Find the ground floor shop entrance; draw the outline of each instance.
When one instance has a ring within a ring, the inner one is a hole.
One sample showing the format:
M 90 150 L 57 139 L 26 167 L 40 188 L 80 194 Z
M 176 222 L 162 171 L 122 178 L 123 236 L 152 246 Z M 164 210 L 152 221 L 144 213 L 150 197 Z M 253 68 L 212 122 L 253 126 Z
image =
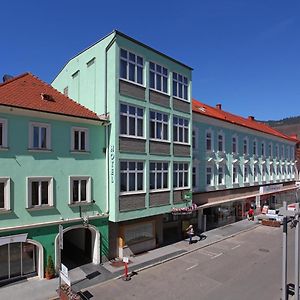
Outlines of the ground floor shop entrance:
M 14 281 L 26 277 L 33 276 L 37 275 L 37 260 L 38 250 L 36 246 L 30 243 L 24 242 L 15 242 L 6 244 L 0 246 L 0 286 L 10 281 Z
M 68 231 L 64 233 L 63 238 L 63 249 L 61 254 L 62 262 L 68 269 L 72 269 L 85 264 L 92 262 L 92 234 L 89 228 L 78 228 L 74 229 Z

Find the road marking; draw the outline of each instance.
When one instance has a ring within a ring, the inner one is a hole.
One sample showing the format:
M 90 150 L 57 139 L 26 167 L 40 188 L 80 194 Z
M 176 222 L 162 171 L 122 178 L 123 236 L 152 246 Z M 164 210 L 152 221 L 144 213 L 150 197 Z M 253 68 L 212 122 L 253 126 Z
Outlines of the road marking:
M 217 253 L 211 252 L 203 250 L 201 250 L 200 253 L 210 256 L 214 256 L 219 254 Z
M 230 249 L 232 249 L 233 250 L 241 246 L 239 243 L 238 245 L 237 245 Z
M 196 264 L 186 269 L 186 271 L 190 270 L 198 266 L 198 264 Z
M 214 256 L 210 258 L 213 259 L 214 259 L 222 255 L 224 253 L 221 253 L 217 254 Z

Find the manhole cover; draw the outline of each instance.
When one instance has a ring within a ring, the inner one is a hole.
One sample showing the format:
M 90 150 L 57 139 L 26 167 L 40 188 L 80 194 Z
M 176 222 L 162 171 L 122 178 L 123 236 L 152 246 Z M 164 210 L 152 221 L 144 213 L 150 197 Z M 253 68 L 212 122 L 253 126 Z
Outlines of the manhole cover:
M 270 253 L 270 250 L 262 248 L 260 248 L 259 251 L 268 253 L 269 251 Z

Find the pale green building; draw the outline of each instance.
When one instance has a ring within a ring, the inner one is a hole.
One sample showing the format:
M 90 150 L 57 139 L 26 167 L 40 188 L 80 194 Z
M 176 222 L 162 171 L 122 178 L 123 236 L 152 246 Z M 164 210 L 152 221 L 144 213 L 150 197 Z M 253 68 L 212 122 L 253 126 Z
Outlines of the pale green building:
M 101 170 L 106 173 L 106 189 L 101 192 L 106 195 L 110 226 L 110 244 L 111 256 L 122 256 L 150 249 L 174 239 L 180 239 L 186 223 L 180 218 L 173 218 L 171 212 L 173 207 L 183 207 L 191 205 L 191 197 L 187 200 L 185 195 L 191 188 L 192 151 L 191 147 L 192 119 L 191 97 L 192 91 L 192 69 L 184 64 L 118 31 L 114 31 L 70 60 L 59 73 L 52 83 L 54 87 L 76 101 L 108 119 L 110 123 L 105 132 L 106 146 L 106 168 Z
M 36 275 L 43 279 L 47 258 L 50 254 L 57 267 L 60 260 L 69 268 L 91 262 L 96 264 L 101 262 L 102 257 L 108 256 L 108 218 L 106 212 L 106 200 L 103 192 L 106 188 L 105 173 L 105 154 L 102 150 L 105 146 L 105 126 L 107 122 L 91 111 L 71 100 L 31 74 L 27 73 L 0 84 L 0 285 L 13 280 Z M 58 247 L 58 235 L 59 225 L 63 225 L 63 249 L 61 254 Z

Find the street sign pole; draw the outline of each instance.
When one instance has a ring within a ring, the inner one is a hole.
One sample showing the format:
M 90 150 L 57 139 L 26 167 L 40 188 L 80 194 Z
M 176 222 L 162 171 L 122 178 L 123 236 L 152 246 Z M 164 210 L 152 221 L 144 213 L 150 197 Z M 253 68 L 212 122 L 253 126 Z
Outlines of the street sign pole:
M 299 230 L 300 232 L 299 228 L 300 224 L 298 223 L 299 219 L 299 215 L 297 214 L 295 216 L 296 223 L 295 236 L 295 300 L 299 300 Z M 299 211 L 299 203 L 296 203 L 295 208 L 296 212 L 298 213 Z
M 283 242 L 282 246 L 283 250 L 282 261 L 282 300 L 287 300 L 287 218 L 288 217 L 284 216 L 283 221 L 283 238 L 282 242 Z M 287 204 L 284 200 L 283 205 L 284 210 L 287 210 Z
M 58 265 L 59 267 L 59 296 L 61 299 L 61 269 L 62 271 L 61 264 L 61 251 L 63 248 L 63 227 L 60 223 L 59 228 L 59 237 L 58 241 L 59 247 L 59 263 L 58 261 L 59 265 Z

